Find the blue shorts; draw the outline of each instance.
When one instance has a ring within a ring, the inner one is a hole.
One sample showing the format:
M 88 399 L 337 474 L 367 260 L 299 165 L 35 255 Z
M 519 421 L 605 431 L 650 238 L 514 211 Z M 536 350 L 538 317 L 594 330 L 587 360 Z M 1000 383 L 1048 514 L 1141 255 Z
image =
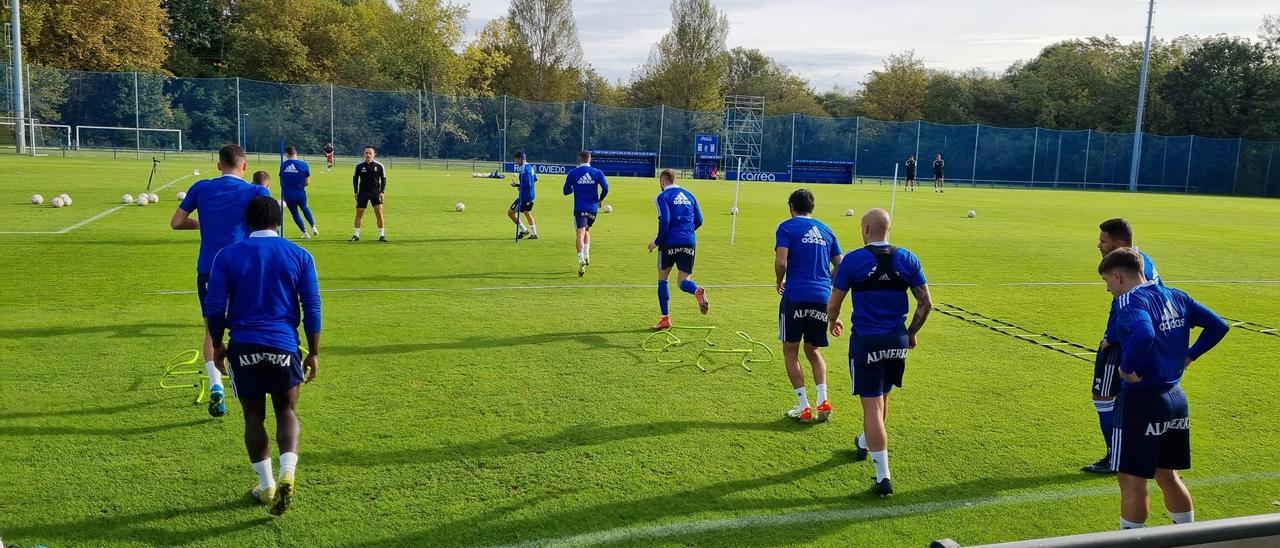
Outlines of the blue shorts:
M 519 207 L 519 212 L 531 212 L 534 206 L 534 202 L 532 200 L 523 202 L 517 198 L 511 205 L 508 210 L 513 212 L 517 210 L 517 207 Z
M 283 201 L 290 206 L 307 207 L 307 192 L 301 192 L 297 193 L 284 194 L 282 198 Z
M 852 384 L 852 394 L 863 397 L 878 397 L 889 393 L 894 386 L 901 387 L 904 374 L 906 356 L 908 352 L 909 338 L 905 329 L 891 333 L 868 335 L 851 333 L 850 351 L 849 355 Z
M 666 270 L 675 267 L 679 271 L 689 274 L 693 273 L 696 254 L 696 246 L 692 244 L 679 244 L 670 246 L 659 246 L 659 270 Z
M 1121 354 L 1119 344 L 1112 344 L 1104 349 L 1100 346 L 1096 354 L 1092 395 L 1103 398 L 1114 398 L 1120 393 L 1121 380 L 1118 374 L 1119 363 Z
M 828 315 L 826 311 L 826 303 L 808 302 L 793 302 L 784 298 L 779 303 L 779 337 L 782 342 L 789 343 L 798 343 L 803 341 L 815 347 L 825 347 L 829 346 L 827 329 L 828 325 Z
M 253 399 L 260 398 L 267 394 L 276 394 L 285 392 L 302 383 L 304 379 L 302 361 L 297 349 L 289 351 L 251 343 L 238 343 L 231 341 L 228 346 L 226 357 L 234 384 L 236 397 L 243 399 Z
M 197 290 L 197 294 L 200 302 L 200 306 L 202 317 L 204 317 L 205 305 L 205 300 L 207 296 L 208 288 L 207 288 L 210 275 L 209 273 L 198 273 L 196 282 Z
M 589 230 L 593 226 L 597 216 L 597 212 L 582 210 L 576 210 L 573 215 L 576 228 Z
M 1179 385 L 1167 390 L 1128 387 L 1121 391 L 1116 401 L 1112 448 L 1112 468 L 1119 472 L 1149 479 L 1155 478 L 1156 469 L 1185 470 L 1191 467 L 1189 420 L 1189 411 L 1185 393 Z

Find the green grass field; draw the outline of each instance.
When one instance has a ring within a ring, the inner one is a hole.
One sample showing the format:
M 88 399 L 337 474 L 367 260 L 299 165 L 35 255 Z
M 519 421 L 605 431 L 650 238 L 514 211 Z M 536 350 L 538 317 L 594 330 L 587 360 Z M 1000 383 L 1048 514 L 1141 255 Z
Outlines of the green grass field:
M 577 278 L 568 200 L 555 177 L 542 176 L 536 205 L 542 240 L 515 244 L 505 212 L 515 193 L 505 182 L 470 178 L 470 168 L 420 170 L 399 162 L 389 171 L 388 242 L 348 243 L 351 219 L 349 164 L 314 176 L 311 201 L 322 233 L 307 246 L 319 267 L 325 317 L 319 378 L 302 392 L 303 433 L 296 509 L 275 519 L 243 496 L 255 479 L 244 453 L 238 404 L 224 419 L 210 419 L 189 390 L 159 388 L 162 365 L 174 354 L 199 347 L 201 328 L 193 285 L 198 234 L 168 230 L 176 193 L 194 181 L 189 176 L 162 190 L 160 204 L 112 209 L 144 186 L 150 162 L 102 157 L 34 158 L 0 155 L 0 521 L 0 534 L 9 545 L 387 545 L 460 546 L 523 544 L 922 546 L 936 537 L 978 543 L 1115 529 L 1119 502 L 1114 480 L 1076 472 L 1104 452 L 1089 394 L 1090 364 L 936 313 L 909 359 L 905 388 L 895 394 L 889 425 L 896 496 L 881 500 L 864 494 L 874 470 L 849 458 L 860 419 L 845 363 L 847 338 L 827 349 L 836 412 L 830 424 L 800 425 L 781 418 L 794 401 L 779 358 L 748 373 L 729 357 L 716 358 L 704 374 L 691 366 L 660 364 L 639 346 L 657 317 L 653 257 L 644 250 L 654 231 L 656 181 L 617 179 L 595 231 L 591 271 Z M 935 299 L 1091 346 L 1099 339 L 1110 299 L 1095 274 L 1097 222 L 1117 215 L 1131 219 L 1166 280 L 1230 318 L 1280 326 L 1280 202 L 1261 199 L 952 187 L 944 194 L 898 192 L 893 240 L 921 256 Z M 1188 373 L 1195 468 L 1187 473 L 1201 520 L 1273 512 L 1280 494 L 1279 338 L 1237 329 Z M 687 182 L 705 209 L 695 279 L 708 287 L 712 313 L 701 317 L 692 298 L 674 291 L 671 311 L 677 325 L 715 325 L 723 347 L 739 329 L 775 347 L 777 298 L 772 287 L 773 228 L 787 216 L 786 196 L 797 184 L 744 184 L 735 246 L 729 244 L 733 186 L 723 183 Z M 846 250 L 860 246 L 857 219 L 842 212 L 889 205 L 890 185 L 815 186 L 819 217 L 832 226 Z M 167 159 L 166 175 L 215 171 L 207 153 Z M 27 203 L 34 193 L 73 195 L 73 207 L 57 209 Z M 1156 495 L 1149 525 L 1169 523 Z M 249 167 L 275 170 L 273 157 Z

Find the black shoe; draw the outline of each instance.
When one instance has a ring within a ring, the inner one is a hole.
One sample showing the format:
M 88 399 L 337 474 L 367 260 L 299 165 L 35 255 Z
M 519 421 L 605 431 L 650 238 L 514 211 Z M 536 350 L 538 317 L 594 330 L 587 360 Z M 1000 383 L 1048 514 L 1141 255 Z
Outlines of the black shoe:
M 893 496 L 893 488 L 891 479 L 887 478 L 882 480 L 876 481 L 873 478 L 873 483 L 870 489 L 870 493 L 882 497 Z
M 1082 472 L 1093 474 L 1112 474 L 1116 471 L 1111 467 L 1110 456 L 1106 456 L 1095 463 L 1080 468 Z
M 538 235 L 536 233 L 532 233 L 526 238 L 530 240 L 535 240 L 539 239 Z
M 360 237 L 356 235 L 354 235 L 348 240 L 351 242 L 356 242 L 360 240 Z
M 518 240 L 523 239 L 530 235 L 530 232 L 526 230 L 522 230 L 517 232 L 516 239 Z
M 384 236 L 379 236 L 379 237 L 378 241 L 383 242 L 388 242 L 387 238 Z
M 864 461 L 868 458 L 869 454 L 869 450 L 864 448 L 858 447 L 856 445 L 856 440 L 855 443 L 854 460 L 857 461 Z

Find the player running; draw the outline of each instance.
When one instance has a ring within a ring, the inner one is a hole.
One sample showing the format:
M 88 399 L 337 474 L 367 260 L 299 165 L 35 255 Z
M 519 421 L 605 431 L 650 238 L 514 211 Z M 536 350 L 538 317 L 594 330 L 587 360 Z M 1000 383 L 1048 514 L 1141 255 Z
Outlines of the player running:
M 574 220 L 576 228 L 576 247 L 578 258 L 578 275 L 583 277 L 590 262 L 590 249 L 591 239 L 590 230 L 596 220 L 599 205 L 608 194 L 609 188 L 605 175 L 600 170 L 590 166 L 591 156 L 590 151 L 583 151 L 579 153 L 580 164 L 568 173 L 562 194 L 574 196 Z
M 334 155 L 335 149 L 331 143 L 325 146 L 323 150 L 325 154 L 327 165 L 327 169 L 332 169 L 335 164 Z
M 681 290 L 694 296 L 702 314 L 708 314 L 709 306 L 705 288 L 700 287 L 691 279 L 696 255 L 696 230 L 703 224 L 703 218 L 697 202 L 691 192 L 676 185 L 675 174 L 671 169 L 664 169 L 659 176 L 660 192 L 655 201 L 658 212 L 658 232 L 654 240 L 648 243 L 648 252 L 659 251 L 657 288 L 661 317 L 653 330 L 670 329 L 669 304 L 670 295 L 668 282 L 672 266 L 678 270 L 678 284 Z
M 883 497 L 893 494 L 888 458 L 886 424 L 889 393 L 895 385 L 901 388 L 908 351 L 917 346 L 917 335 L 930 314 L 932 303 L 926 279 L 918 258 L 910 251 L 890 245 L 887 241 L 891 223 L 888 213 L 876 207 L 862 217 L 862 237 L 866 247 L 845 254 L 839 265 L 827 309 L 829 332 L 838 338 L 844 328 L 839 316 L 846 293 L 853 291 L 853 306 L 849 355 L 853 394 L 862 398 L 864 431 L 855 440 L 855 460 L 864 460 L 869 454 L 875 467 L 875 479 L 869 492 Z M 909 327 L 904 325 L 909 306 L 907 295 L 908 289 L 915 296 L 917 306 Z
M 215 256 L 225 247 L 243 240 L 250 233 L 244 217 L 245 207 L 254 196 L 271 196 L 267 187 L 249 184 L 243 177 L 247 169 L 247 159 L 244 151 L 239 145 L 229 144 L 219 150 L 218 168 L 222 175 L 217 178 L 201 180 L 192 185 L 171 218 L 171 228 L 175 230 L 200 230 L 200 245 L 197 264 L 196 286 L 202 309 L 202 318 L 206 317 L 204 306 L 208 283 Z M 225 396 L 222 380 L 222 365 L 216 354 L 206 326 L 203 349 L 206 372 L 210 386 L 208 413 L 215 418 L 225 415 Z M 191 214 L 198 211 L 198 218 L 191 218 Z
M 905 186 L 907 191 L 914 191 L 917 186 L 916 177 L 916 169 L 917 163 L 913 155 L 909 155 L 905 162 L 906 176 Z
M 1144 277 L 1145 264 L 1141 254 L 1132 248 L 1122 248 L 1106 254 L 1097 270 L 1118 302 L 1114 312 L 1114 334 L 1121 343 L 1122 354 L 1118 373 L 1124 383 L 1117 399 L 1112 458 L 1121 493 L 1121 529 L 1143 528 L 1150 512 L 1146 481 L 1154 478 L 1160 486 L 1168 513 L 1175 524 L 1194 522 L 1193 500 L 1177 471 L 1190 468 L 1190 440 L 1187 396 L 1179 384 L 1185 369 L 1220 342 L 1229 330 L 1228 324 L 1212 311 L 1181 291 L 1163 286 Z M 1204 329 L 1194 344 L 1188 349 L 1191 328 Z
M 311 254 L 277 235 L 282 211 L 275 200 L 259 196 L 249 202 L 245 216 L 252 232 L 246 240 L 225 247 L 214 260 L 206 303 L 208 328 L 217 354 L 226 356 L 230 364 L 236 394 L 244 411 L 246 451 L 260 482 L 250 490 L 250 496 L 264 504 L 271 504 L 270 513 L 281 516 L 290 507 L 295 490 L 295 472 L 298 460 L 300 425 L 296 412 L 300 383 L 314 380 L 318 367 L 318 355 L 322 316 L 317 274 Z M 270 395 L 276 419 L 280 469 L 278 484 L 271 474 L 270 442 L 265 427 L 266 395 Z M 299 355 L 298 325 L 302 319 L 309 351 L 304 361 Z M 230 329 L 231 343 L 223 349 L 223 333 Z
M 536 195 L 535 186 L 537 179 L 533 166 L 525 162 L 525 152 L 517 151 L 514 156 L 517 181 L 512 182 L 511 186 L 519 189 L 517 198 L 509 208 L 508 217 L 518 226 L 517 239 L 528 237 L 531 241 L 538 239 L 536 225 L 532 212 Z M 519 215 L 523 211 L 529 224 L 527 229 L 519 220 Z
M 934 173 L 934 186 L 935 192 L 944 193 L 944 173 L 943 175 L 944 162 L 940 153 L 938 153 L 933 163 Z
M 1119 367 L 1121 348 L 1114 334 L 1114 320 L 1118 301 L 1113 299 L 1105 332 L 1096 355 L 1092 389 L 1093 402 L 1099 417 L 1100 428 L 1107 450 L 1106 455 L 1094 463 L 1080 468 L 1085 473 L 1109 474 L 1114 472 L 1111 463 L 1115 399 L 1121 387 L 1121 380 L 1117 373 Z M 1120 248 L 1133 248 L 1133 229 L 1130 223 L 1122 218 L 1113 218 L 1099 224 L 1100 233 L 1097 246 L 1103 257 Z M 1160 277 L 1153 261 L 1145 253 L 1138 251 L 1143 260 L 1145 278 L 1160 283 Z
M 280 165 L 281 198 L 289 210 L 304 239 L 310 239 L 312 235 L 318 235 L 315 221 L 312 213 L 308 206 L 306 189 L 309 185 L 310 175 L 309 165 L 304 161 L 297 158 L 297 152 L 295 147 L 289 146 L 285 148 L 286 160 Z M 311 227 L 310 235 L 303 223 L 303 215 Z
M 377 150 L 372 146 L 365 146 L 364 151 L 364 162 L 356 165 L 353 177 L 353 186 L 356 202 L 356 210 L 354 222 L 354 235 L 348 240 L 354 242 L 359 241 L 364 213 L 368 205 L 372 203 L 379 232 L 379 241 L 386 242 L 383 203 L 387 179 L 384 165 L 375 160 Z
M 787 416 L 803 421 L 814 420 L 826 421 L 833 411 L 827 396 L 826 365 L 819 348 L 828 347 L 826 306 L 831 294 L 831 273 L 840 263 L 842 252 L 834 234 L 828 226 L 812 217 L 815 201 L 814 195 L 808 189 L 798 189 L 792 193 L 788 201 L 791 218 L 779 225 L 776 232 L 775 257 L 776 290 L 782 298 L 779 305 L 779 327 L 787 373 L 798 400 L 796 407 L 786 412 Z M 816 387 L 816 409 L 810 407 L 806 390 L 804 374 L 799 361 L 800 344 L 803 338 L 805 355 L 811 367 Z

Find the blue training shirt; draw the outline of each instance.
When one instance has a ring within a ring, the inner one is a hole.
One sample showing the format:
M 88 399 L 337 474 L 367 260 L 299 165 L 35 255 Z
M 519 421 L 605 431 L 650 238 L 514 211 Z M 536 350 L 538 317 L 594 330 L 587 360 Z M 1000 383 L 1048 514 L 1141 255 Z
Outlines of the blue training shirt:
M 574 195 L 574 212 L 583 211 L 593 213 L 598 212 L 598 206 L 608 194 L 609 188 L 604 174 L 598 169 L 586 164 L 581 164 L 568 173 L 563 190 L 564 195 Z
M 831 292 L 831 264 L 833 259 L 843 254 L 834 234 L 825 224 L 808 216 L 796 216 L 778 224 L 775 248 L 788 248 L 786 276 L 783 298 L 792 302 L 825 303 L 829 300 Z
M 288 196 L 295 196 L 306 192 L 306 181 L 310 176 L 309 166 L 305 161 L 296 158 L 284 160 L 280 167 L 279 176 L 282 196 L 288 201 Z
M 1221 317 L 1180 290 L 1161 286 L 1151 280 L 1116 298 L 1118 304 L 1115 322 L 1117 335 L 1121 345 L 1120 370 L 1126 373 L 1137 373 L 1142 379 L 1138 384 L 1126 382 L 1123 387 L 1168 388 L 1178 384 L 1184 371 L 1186 358 L 1197 359 L 1220 342 L 1229 330 L 1229 326 Z M 1194 344 L 1188 347 L 1192 327 L 1201 327 L 1203 331 Z
M 316 269 L 311 253 L 270 231 L 259 231 L 242 241 L 226 247 L 217 256 L 209 281 L 205 307 L 211 333 L 220 340 L 224 328 L 229 328 L 232 340 L 239 343 L 251 343 L 291 352 L 299 347 L 298 327 L 302 310 L 305 333 L 319 333 L 321 329 L 321 306 Z
M 655 199 L 658 215 L 658 231 L 653 243 L 662 246 L 676 246 L 681 245 L 696 246 L 696 231 L 703 223 L 703 217 L 695 197 L 687 190 L 673 184 L 665 188 Z
M 1163 282 L 1152 259 L 1144 252 L 1137 250 L 1143 259 L 1144 271 L 1144 276 L 1148 281 L 1152 281 L 1163 286 Z M 1114 320 L 1117 315 L 1117 307 L 1118 299 L 1113 299 L 1104 336 L 1104 339 L 1110 342 L 1118 342 L 1114 330 Z
M 253 185 L 234 175 L 224 175 L 217 178 L 198 181 L 190 187 L 178 208 L 188 213 L 199 212 L 200 232 L 201 238 L 197 269 L 200 274 L 211 273 L 214 258 L 220 250 L 247 237 L 250 231 L 245 218 L 248 203 L 255 196 L 271 196 L 267 187 Z
M 535 199 L 536 195 L 535 186 L 537 179 L 533 166 L 525 162 L 518 170 L 518 174 L 519 192 L 518 199 L 520 203 L 532 203 Z
M 893 333 L 904 329 L 909 306 L 907 291 L 879 290 L 853 291 L 853 310 L 851 316 L 852 331 L 857 334 L 870 335 Z M 876 257 L 865 247 L 845 254 L 839 266 L 832 286 L 843 291 L 848 291 L 856 284 L 867 281 L 877 265 Z M 896 248 L 891 261 L 895 273 L 912 288 L 926 285 L 927 281 L 918 258 L 906 249 Z M 887 243 L 875 242 L 867 246 L 887 247 Z

